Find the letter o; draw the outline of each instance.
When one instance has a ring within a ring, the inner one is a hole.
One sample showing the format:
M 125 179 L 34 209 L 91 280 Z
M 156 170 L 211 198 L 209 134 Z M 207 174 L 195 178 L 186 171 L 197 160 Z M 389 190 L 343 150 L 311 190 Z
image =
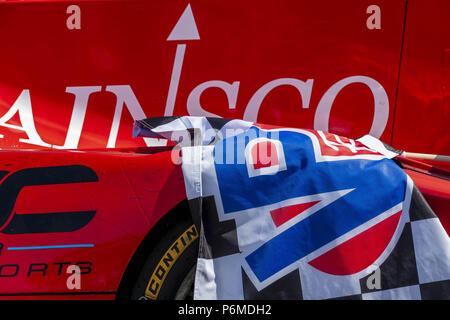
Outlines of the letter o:
M 354 83 L 362 83 L 368 86 L 372 93 L 374 98 L 374 116 L 369 134 L 377 138 L 381 137 L 386 127 L 389 115 L 389 101 L 386 92 L 381 84 L 372 78 L 364 76 L 350 76 L 339 81 L 329 88 L 325 94 L 322 97 L 316 109 L 314 121 L 314 129 L 316 130 L 329 131 L 329 120 L 332 106 L 337 95 L 345 86 Z

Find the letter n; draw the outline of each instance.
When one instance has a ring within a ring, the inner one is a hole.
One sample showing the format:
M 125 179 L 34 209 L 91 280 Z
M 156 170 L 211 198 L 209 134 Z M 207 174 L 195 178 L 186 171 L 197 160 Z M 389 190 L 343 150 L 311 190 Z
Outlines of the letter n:
M 116 143 L 123 107 L 125 105 L 130 113 L 134 120 L 141 120 L 146 118 L 146 116 L 131 88 L 129 85 L 111 85 L 106 87 L 106 91 L 110 92 L 116 95 L 117 101 L 111 129 L 107 144 L 107 148 L 114 148 Z M 163 146 L 167 144 L 167 140 L 163 139 L 147 138 L 143 138 L 147 146 Z

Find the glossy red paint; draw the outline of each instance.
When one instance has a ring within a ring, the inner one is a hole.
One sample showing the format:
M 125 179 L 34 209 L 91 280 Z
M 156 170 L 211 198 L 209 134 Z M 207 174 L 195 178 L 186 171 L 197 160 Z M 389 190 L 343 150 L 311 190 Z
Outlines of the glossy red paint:
M 136 249 L 158 220 L 178 203 L 185 199 L 184 183 L 180 167 L 172 164 L 170 151 L 148 154 L 141 154 L 117 152 L 51 151 L 1 151 L 0 156 L 0 171 L 6 170 L 10 173 L 3 179 L 2 184 L 15 172 L 27 168 L 55 167 L 81 164 L 90 168 L 98 175 L 98 182 L 39 185 L 26 186 L 19 193 L 13 211 L 17 215 L 35 215 L 39 213 L 96 210 L 95 216 L 81 229 L 69 232 L 4 234 L 9 221 L 0 226 L 2 248 L 0 267 L 2 278 L 0 298 L 4 298 L 6 294 L 12 294 L 9 299 L 29 294 L 33 298 L 45 295 L 53 299 L 52 293 L 76 293 L 76 295 L 61 298 L 92 298 L 92 296 L 79 294 L 83 292 L 98 293 L 98 298 L 116 293 L 124 271 Z M 82 273 L 81 290 L 69 290 L 66 283 L 69 276 L 66 272 L 67 265 L 79 263 Z M 80 244 L 93 246 L 77 248 L 34 248 L 52 245 L 80 245 Z M 29 249 L 13 249 L 25 247 Z
M 433 1 L 432 5 L 427 0 L 410 0 L 408 4 L 406 24 L 398 91 L 397 106 L 395 115 L 392 145 L 397 148 L 417 152 L 444 154 L 450 154 L 450 137 L 448 128 L 450 127 L 450 25 L 447 15 L 450 10 L 450 2 L 443 0 Z
M 411 177 L 423 195 L 430 206 L 439 218 L 447 232 L 450 236 L 450 171 L 425 163 L 401 157 L 397 157 L 397 159 L 403 167 L 405 172 Z
M 449 70 L 450 26 L 445 14 L 450 10 L 448 1 L 438 0 L 432 5 L 424 0 L 376 0 L 381 12 L 381 29 L 368 29 L 366 23 L 369 16 L 367 9 L 374 1 L 360 0 L 316 2 L 307 0 L 263 1 L 176 0 L 172 1 L 7 1 L 0 3 L 0 36 L 2 47 L 0 54 L 0 148 L 5 149 L 49 149 L 40 151 L 0 151 L 0 169 L 11 173 L 26 168 L 83 164 L 98 174 L 98 182 L 23 187 L 13 208 L 20 214 L 36 214 L 47 212 L 95 210 L 95 216 L 87 225 L 77 231 L 40 234 L 1 234 L 2 251 L 0 257 L 0 271 L 17 275 L 2 278 L 0 298 L 27 299 L 109 299 L 114 298 L 124 271 L 137 247 L 159 219 L 186 197 L 180 167 L 172 164 L 169 150 L 153 149 L 159 153 L 147 154 L 146 144 L 165 143 L 152 140 L 131 139 L 133 119 L 166 115 L 213 115 L 309 129 L 322 129 L 353 138 L 370 132 L 396 148 L 413 152 L 450 154 L 449 127 Z M 421 164 L 410 162 L 405 170 L 412 178 L 440 218 L 446 230 L 450 233 L 450 181 L 436 177 Z M 82 291 L 89 294 L 69 295 L 64 268 L 68 263 L 90 262 L 91 272 L 82 277 Z M 167 39 L 189 3 L 200 39 L 190 36 Z M 81 11 L 81 29 L 69 29 L 66 24 L 71 15 L 66 9 L 75 3 Z M 83 248 L 12 250 L 7 248 L 54 245 L 93 244 Z M 78 152 L 58 150 L 61 148 L 83 149 Z M 0 226 L 2 232 L 12 216 Z M 45 271 L 28 271 L 38 269 L 46 265 Z
M 420 173 L 416 171 L 410 170 L 404 170 L 414 181 L 432 209 L 436 213 L 447 232 L 450 236 L 450 184 L 449 180 L 445 180 L 434 177 Z
M 261 1 L 178 0 L 168 1 L 8 1 L 0 3 L 0 37 L 2 44 L 0 55 L 0 135 L 0 147 L 4 149 L 45 148 L 92 148 L 145 146 L 143 139 L 131 139 L 132 120 L 153 116 L 172 115 L 214 115 L 286 126 L 325 130 L 352 138 L 371 133 L 397 148 L 414 152 L 450 154 L 450 145 L 446 129 L 449 125 L 448 99 L 449 93 L 448 78 L 449 26 L 445 14 L 450 9 L 447 1 L 441 0 L 431 6 L 426 0 L 360 0 L 316 2 L 307 0 Z M 380 29 L 369 28 L 375 3 L 379 7 Z M 69 6 L 78 5 L 80 16 L 79 29 L 68 27 L 75 11 Z M 180 20 L 193 28 L 189 34 L 178 34 L 174 27 Z
M 81 164 L 94 170 L 98 177 L 96 182 L 25 186 L 19 193 L 14 208 L 15 215 L 35 215 L 45 212 L 58 212 L 96 210 L 95 215 L 89 223 L 80 229 L 68 232 L 21 234 L 4 234 L 10 219 L 0 226 L 2 248 L 0 268 L 2 276 L 2 287 L 0 298 L 17 299 L 114 299 L 124 272 L 137 247 L 159 219 L 178 203 L 185 199 L 184 181 L 180 167 L 171 163 L 171 151 L 156 148 L 157 153 L 144 153 L 144 149 L 140 149 L 138 154 L 130 150 L 86 151 L 0 151 L 0 171 L 10 172 L 1 180 L 2 186 L 13 173 L 26 168 L 56 167 Z M 450 232 L 450 215 L 448 210 L 450 201 L 450 181 L 437 177 L 435 172 L 426 164 L 400 158 L 402 164 L 422 192 L 448 232 Z M 83 272 L 91 271 L 82 275 L 81 290 L 69 290 L 66 283 L 69 275 L 66 271 L 68 265 L 78 263 Z M 56 245 L 78 245 L 92 245 L 91 247 L 71 248 L 29 248 Z M 446 173 L 440 169 L 441 177 Z M 13 248 L 28 248 L 19 250 Z

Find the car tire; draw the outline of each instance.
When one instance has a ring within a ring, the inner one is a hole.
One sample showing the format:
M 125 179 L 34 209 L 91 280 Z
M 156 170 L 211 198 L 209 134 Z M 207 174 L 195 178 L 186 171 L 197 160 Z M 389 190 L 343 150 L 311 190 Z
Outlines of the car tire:
M 136 300 L 192 300 L 193 296 L 193 289 L 199 242 L 197 230 L 190 217 L 182 220 L 171 226 L 154 247 L 145 262 L 134 286 L 132 290 L 131 299 Z

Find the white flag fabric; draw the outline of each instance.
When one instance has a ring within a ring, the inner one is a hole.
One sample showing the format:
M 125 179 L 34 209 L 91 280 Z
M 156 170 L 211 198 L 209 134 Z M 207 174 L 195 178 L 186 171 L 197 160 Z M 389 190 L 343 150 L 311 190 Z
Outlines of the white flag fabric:
M 194 292 L 194 299 L 450 299 L 450 240 L 442 225 L 410 178 L 392 159 L 397 155 L 396 151 L 370 136 L 355 140 L 320 131 L 269 126 L 238 120 L 198 117 L 162 117 L 136 121 L 134 136 L 163 137 L 176 142 L 182 153 L 182 165 L 186 189 L 194 221 L 200 229 L 200 241 Z

